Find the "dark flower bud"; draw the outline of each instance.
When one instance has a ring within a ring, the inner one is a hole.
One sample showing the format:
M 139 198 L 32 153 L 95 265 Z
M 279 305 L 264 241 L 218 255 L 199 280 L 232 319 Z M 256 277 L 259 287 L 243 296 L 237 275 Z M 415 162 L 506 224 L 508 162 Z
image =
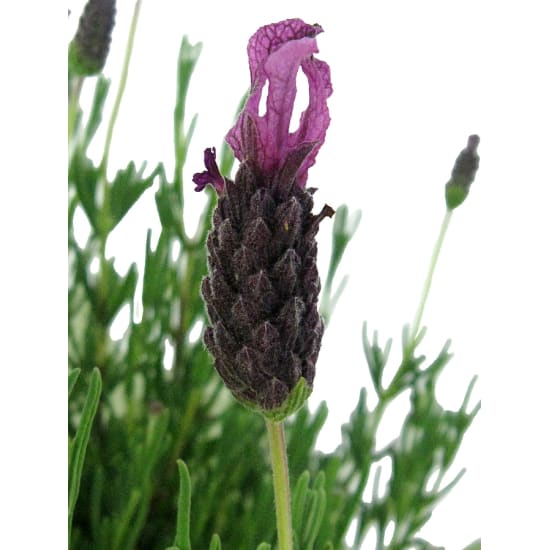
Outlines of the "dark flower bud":
M 275 283 L 279 292 L 283 296 L 288 297 L 292 295 L 295 291 L 300 272 L 301 262 L 299 257 L 295 250 L 290 247 L 275 264 L 273 268 L 273 274 L 275 279 Z
M 258 217 L 271 218 L 275 209 L 275 203 L 271 196 L 265 188 L 259 188 L 251 198 L 249 215 L 251 219 Z
M 281 243 L 281 247 L 287 248 L 293 246 L 298 235 L 302 230 L 303 210 L 298 200 L 294 197 L 290 197 L 290 199 L 279 206 L 275 213 L 275 229 L 277 240 Z
M 116 4 L 115 0 L 89 0 L 86 5 L 79 21 L 77 32 L 69 47 L 69 63 L 74 73 L 84 76 L 91 76 L 99 73 L 104 67 L 110 47 L 112 31 L 115 23 Z
M 256 265 L 254 256 L 246 246 L 242 245 L 235 252 L 232 259 L 233 276 L 236 282 L 243 281 L 251 274 L 255 271 Z M 231 273 L 229 270 L 227 273 Z
M 300 407 L 311 392 L 323 329 L 317 306 L 320 287 L 316 263 L 317 248 L 315 238 L 320 220 L 334 213 L 328 206 L 318 215 L 313 215 L 309 191 L 293 183 L 288 198 L 281 198 L 276 184 L 263 180 L 255 192 L 240 181 L 243 171 L 239 169 L 235 182 L 226 179 L 213 219 L 213 226 L 207 242 L 209 273 L 203 282 L 202 291 L 212 326 L 205 333 L 205 344 L 214 357 L 217 371 L 238 400 L 272 419 L 280 420 Z M 231 206 L 227 207 L 228 189 L 232 189 Z M 250 168 L 243 168 L 248 178 Z M 253 208 L 255 216 L 248 215 Z
M 219 248 L 223 257 L 230 257 L 233 252 L 238 241 L 238 237 L 230 221 L 227 219 L 221 222 L 218 234 L 218 238 Z
M 253 254 L 256 260 L 257 267 L 260 267 L 266 263 L 268 255 L 268 245 L 271 240 L 272 232 L 267 225 L 266 221 L 262 218 L 257 218 L 245 226 L 243 233 L 243 243 Z
M 270 279 L 265 270 L 260 270 L 259 272 L 253 275 L 249 276 L 247 283 L 247 290 L 246 294 L 247 300 L 253 301 L 260 310 L 261 315 L 265 316 L 270 314 L 277 299 Z
M 470 187 L 475 178 L 476 173 L 479 166 L 479 157 L 476 151 L 480 141 L 479 135 L 471 135 L 468 139 L 467 147 L 463 149 L 457 158 L 449 181 L 446 185 L 445 193 L 447 208 L 452 210 L 461 204 L 466 198 L 469 192 Z
M 266 351 L 275 347 L 279 347 L 280 343 L 279 332 L 275 326 L 269 321 L 265 321 L 259 325 L 254 332 L 252 343 L 261 351 Z

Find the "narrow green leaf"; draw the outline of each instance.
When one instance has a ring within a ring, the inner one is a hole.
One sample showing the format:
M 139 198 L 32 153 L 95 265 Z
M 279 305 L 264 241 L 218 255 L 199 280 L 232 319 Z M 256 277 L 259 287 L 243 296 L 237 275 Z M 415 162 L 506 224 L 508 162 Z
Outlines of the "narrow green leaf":
M 80 374 L 81 370 L 80 368 L 77 368 L 70 371 L 68 377 L 68 397 L 70 398 L 73 389 Z
M 346 231 L 346 223 L 349 211 L 347 205 L 341 205 L 336 211 L 333 222 L 332 241 L 332 247 L 328 273 L 326 279 L 326 285 L 331 286 L 338 266 L 343 256 L 344 251 L 349 241 Z
M 361 217 L 361 211 L 356 211 L 348 222 L 349 210 L 347 205 L 342 205 L 337 210 L 334 218 L 333 227 L 332 251 L 327 278 L 327 282 L 331 286 L 337 269 L 341 261 L 346 248 L 356 231 L 358 227 Z
M 98 368 L 94 367 L 90 379 L 90 384 L 82 414 L 81 420 L 75 436 L 70 446 L 69 457 L 69 477 L 68 484 L 69 488 L 68 509 L 68 521 L 69 543 L 70 542 L 72 522 L 75 505 L 79 494 L 81 476 L 88 442 L 91 431 L 92 424 L 97 410 L 101 392 L 101 376 Z
M 114 267 L 114 262 L 110 260 L 107 263 L 108 285 L 108 300 L 105 312 L 104 322 L 106 326 L 113 320 L 124 304 L 133 300 L 138 278 L 138 273 L 136 264 L 132 263 L 127 273 L 123 278 L 119 276 Z
M 90 498 L 90 523 L 94 539 L 99 540 L 101 536 L 102 512 L 102 506 L 101 506 L 105 477 L 104 470 L 101 464 L 97 464 L 95 468 L 91 493 Z
M 70 183 L 73 183 L 76 189 L 80 203 L 93 229 L 97 232 L 99 227 L 98 220 L 98 215 L 96 203 L 96 190 L 99 178 L 99 172 L 90 159 L 86 158 L 82 153 L 75 153 L 71 159 L 68 177 Z
M 68 218 L 67 217 L 68 225 L 69 247 L 75 246 L 74 235 L 74 229 L 73 231 L 74 223 L 74 216 L 79 202 L 78 195 L 70 190 L 69 195 Z
M 185 153 L 185 141 L 186 141 L 184 129 L 186 99 L 191 77 L 201 52 L 202 48 L 202 43 L 191 45 L 187 36 L 184 36 L 181 43 L 178 59 L 177 82 L 176 105 L 174 111 L 174 135 L 176 159 L 176 166 L 183 167 L 183 156 Z
M 323 287 L 320 310 L 325 323 L 328 324 L 332 313 L 347 283 L 347 277 L 340 283 L 335 294 L 332 293 L 332 288 L 335 276 L 346 248 L 353 236 L 359 224 L 361 216 L 361 211 L 355 212 L 350 222 L 348 218 L 349 211 L 347 205 L 342 205 L 336 211 L 333 222 L 332 233 L 332 241 L 331 254 L 329 266 Z
M 262 542 L 257 548 L 257 550 L 271 550 L 271 545 L 265 542 Z
M 315 510 L 312 510 L 312 522 L 308 530 L 306 537 L 306 550 L 313 550 L 315 541 L 316 541 L 318 535 L 325 517 L 326 503 L 326 491 L 321 487 L 316 490 L 317 497 L 315 504 Z M 324 478 L 322 471 L 317 478 L 320 478 L 324 484 Z M 314 482 L 314 486 L 318 485 Z
M 142 297 L 144 308 L 149 306 L 158 309 L 159 303 L 166 294 L 168 288 L 167 279 L 169 271 L 169 247 L 170 241 L 169 234 L 166 230 L 162 230 L 155 250 L 152 249 L 151 240 L 152 233 L 150 229 L 147 233 Z
M 160 221 L 163 228 L 175 234 L 183 241 L 185 241 L 183 225 L 183 212 L 180 198 L 174 186 L 170 184 L 161 176 L 159 188 L 155 195 L 155 200 Z
M 313 486 L 314 490 L 321 491 L 319 490 L 324 490 L 325 486 L 325 473 L 322 471 L 317 474 L 317 475 L 313 483 Z
M 481 539 L 477 539 L 464 548 L 464 550 L 481 550 Z
M 154 415 L 150 418 L 146 438 L 146 442 L 139 460 L 137 480 L 138 489 L 140 498 L 137 506 L 133 512 L 132 520 L 127 526 L 127 530 L 124 535 L 125 546 L 129 549 L 135 547 L 139 535 L 145 524 L 150 503 L 150 499 L 153 491 L 152 480 L 153 469 L 158 462 L 162 452 L 168 425 L 169 416 L 169 412 L 166 408 L 160 415 Z
M 383 394 L 382 379 L 383 370 L 388 356 L 384 357 L 378 345 L 378 338 L 377 331 L 374 331 L 373 336 L 373 342 L 371 343 L 368 336 L 367 327 L 366 321 L 363 325 L 362 338 L 364 353 L 375 390 L 379 397 Z M 383 361 L 379 361 L 382 357 Z
M 462 404 L 460 408 L 460 413 L 465 413 L 469 402 L 470 397 L 478 377 L 477 378 L 477 375 L 472 378 L 472 379 L 469 384 L 464 398 Z
M 214 534 L 211 540 L 210 547 L 209 545 L 209 550 L 222 550 L 222 546 L 220 538 L 217 534 Z
M 111 81 L 100 75 L 97 79 L 91 110 L 84 132 L 84 151 L 87 149 L 101 122 L 102 118 L 103 109 Z
M 326 420 L 328 415 L 328 408 L 325 402 L 321 402 L 318 408 L 313 414 L 309 412 L 307 407 L 302 408 L 291 420 L 289 424 L 288 436 L 288 455 L 293 457 L 289 465 L 292 477 L 310 467 L 310 453 L 314 446 L 317 439 L 318 435 Z
M 182 144 L 183 146 L 181 151 L 179 151 L 179 160 L 181 163 L 181 167 L 185 164 L 189 147 L 193 137 L 197 122 L 198 116 L 196 113 L 192 118 L 188 129 Z
M 329 319 L 335 309 L 337 304 L 343 293 L 346 287 L 349 280 L 349 275 L 345 275 L 340 282 L 336 290 L 330 298 L 330 302 L 328 306 Z
M 292 496 L 292 516 L 293 528 L 297 535 L 298 540 L 301 540 L 302 525 L 303 523 L 305 512 L 305 506 L 309 490 L 308 488 L 310 479 L 309 471 L 305 470 L 300 476 L 295 486 Z
M 176 534 L 174 544 L 182 550 L 191 550 L 190 535 L 190 517 L 191 495 L 191 482 L 188 468 L 183 460 L 178 459 L 177 463 L 180 480 L 180 485 L 178 501 L 177 524 Z
M 304 542 L 304 547 L 306 550 L 310 550 L 313 543 L 312 537 L 314 536 L 313 527 L 317 524 L 316 517 L 319 511 L 319 501 L 320 495 L 315 491 L 310 491 L 308 496 L 307 515 L 305 523 L 302 532 L 302 538 Z
M 131 524 L 132 518 L 133 518 L 141 500 L 144 497 L 139 489 L 133 489 L 128 500 L 121 516 L 117 521 L 116 528 L 111 545 L 111 550 L 119 550 L 119 548 L 123 548 L 127 540 L 126 535 Z
M 160 415 L 155 415 L 150 418 L 149 423 L 146 444 L 143 455 L 143 460 L 141 473 L 144 478 L 149 479 L 152 473 L 154 467 L 163 449 L 163 445 L 169 422 L 169 413 L 168 409 L 164 409 Z

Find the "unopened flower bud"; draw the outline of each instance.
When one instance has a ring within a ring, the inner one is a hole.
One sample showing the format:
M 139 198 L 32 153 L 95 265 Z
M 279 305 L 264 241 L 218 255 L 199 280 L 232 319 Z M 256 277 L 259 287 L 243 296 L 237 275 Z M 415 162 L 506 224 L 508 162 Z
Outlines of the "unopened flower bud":
M 480 141 L 479 136 L 475 135 L 469 136 L 466 148 L 462 150 L 457 158 L 449 181 L 446 185 L 446 192 L 445 192 L 447 208 L 451 210 L 460 205 L 467 197 L 471 185 L 474 180 L 479 164 L 479 157 L 476 151 Z
M 77 32 L 69 47 L 69 64 L 74 73 L 84 76 L 91 76 L 99 73 L 104 67 L 110 47 L 112 30 L 114 26 L 116 9 L 115 0 L 89 0 L 86 5 L 79 21 Z

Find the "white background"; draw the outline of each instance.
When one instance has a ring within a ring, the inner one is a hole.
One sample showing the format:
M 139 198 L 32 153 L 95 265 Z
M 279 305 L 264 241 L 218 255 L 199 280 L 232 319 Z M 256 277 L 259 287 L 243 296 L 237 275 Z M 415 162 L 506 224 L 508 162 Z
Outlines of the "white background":
M 480 376 L 470 403 L 483 398 L 484 407 L 467 434 L 455 465 L 468 468 L 465 477 L 435 512 L 423 535 L 450 550 L 461 548 L 482 534 L 485 548 L 544 547 L 548 484 L 547 461 L 549 307 L 548 221 L 550 123 L 548 69 L 549 40 L 543 2 L 323 2 L 282 0 L 270 3 L 144 1 L 126 94 L 115 131 L 110 164 L 112 172 L 131 160 L 172 163 L 172 112 L 174 103 L 176 58 L 182 34 L 205 45 L 187 97 L 188 122 L 196 111 L 200 118 L 183 175 L 191 191 L 191 175 L 202 168 L 202 149 L 220 144 L 230 125 L 237 102 L 249 84 L 245 43 L 259 26 L 293 16 L 324 26 L 325 32 L 318 37 L 319 57 L 331 65 L 334 93 L 329 102 L 332 121 L 326 141 L 309 176 L 309 184 L 319 188 L 316 202 L 362 210 L 363 220 L 339 272 L 351 278 L 326 334 L 311 404 L 327 399 L 331 413 L 319 444 L 323 450 L 335 447 L 340 426 L 356 403 L 359 388 L 369 380 L 359 338 L 364 320 L 385 339 L 393 336 L 396 353 L 402 325 L 411 322 L 444 209 L 443 188 L 456 157 L 471 132 L 480 134 L 481 166 L 468 199 L 454 214 L 424 317 L 428 332 L 422 351 L 432 358 L 449 336 L 455 356 L 441 378 L 437 396 L 446 408 L 457 409 L 472 375 Z M 17 379 L 6 387 L 25 387 L 26 365 L 51 385 L 45 352 L 61 349 L 66 334 L 50 322 L 55 310 L 64 328 L 64 267 L 54 268 L 41 228 L 56 226 L 62 251 L 64 244 L 64 189 L 54 177 L 43 177 L 58 149 L 48 150 L 48 139 L 55 134 L 63 151 L 65 121 L 64 80 L 51 93 L 52 72 L 63 79 L 64 66 L 54 68 L 28 45 L 43 43 L 23 25 L 25 14 L 2 22 L 14 27 L 22 47 L 7 47 L 2 119 L 15 121 L 10 138 L 22 147 L 21 159 L 10 163 L 14 173 L 3 180 L 24 199 L 31 183 L 40 199 L 30 227 L 12 206 L 23 202 L 4 201 L 2 219 L 9 279 L 3 286 L 7 302 L 13 301 L 19 344 L 8 348 L 27 352 L 8 364 Z M 51 424 L 40 430 L 41 444 L 25 436 L 38 419 L 22 417 L 27 429 L 8 422 L 4 440 L 14 442 L 13 464 L 25 468 L 15 481 L 32 473 L 49 486 L 35 493 L 15 489 L 12 510 L 20 513 L 24 526 L 30 494 L 49 502 L 57 484 L 64 484 L 66 472 L 54 458 L 50 446 Z M 109 241 L 109 252 L 118 257 L 120 269 L 142 256 L 146 227 L 158 229 L 151 191 Z M 110 59 L 105 72 L 115 81 L 107 107 L 112 105 L 133 5 L 120 1 Z M 11 284 L 26 282 L 39 254 L 44 260 L 43 286 L 34 290 L 46 303 L 22 308 Z M 3 422 L 24 403 L 44 403 L 63 411 L 63 394 L 54 402 L 38 381 L 36 400 L 11 391 Z M 325 272 L 329 248 L 330 222 L 325 221 L 319 236 L 321 270 Z M 64 43 L 71 36 L 83 3 L 74 1 L 68 32 L 64 18 L 58 29 Z M 394 412 L 383 429 L 385 439 L 397 435 L 405 408 Z M 186 220 L 202 209 L 204 197 L 190 191 L 186 200 Z M 36 142 L 27 109 L 34 109 L 47 119 Z M 34 254 L 23 254 L 11 235 L 20 226 Z M 8 63 L 14 50 L 25 53 L 28 65 Z M 37 93 L 50 90 L 52 103 L 36 102 Z M 64 158 L 49 173 L 63 179 Z M 39 14 L 32 17 L 34 24 L 49 30 Z M 18 118 L 11 108 L 20 101 L 24 105 Z M 93 145 L 99 159 L 103 137 Z M 20 84 L 19 76 L 30 76 L 30 84 Z M 43 475 L 51 467 L 60 478 Z M 52 196 L 62 202 L 49 208 Z M 84 88 L 84 102 L 92 90 Z M 63 352 L 55 357 L 63 365 Z

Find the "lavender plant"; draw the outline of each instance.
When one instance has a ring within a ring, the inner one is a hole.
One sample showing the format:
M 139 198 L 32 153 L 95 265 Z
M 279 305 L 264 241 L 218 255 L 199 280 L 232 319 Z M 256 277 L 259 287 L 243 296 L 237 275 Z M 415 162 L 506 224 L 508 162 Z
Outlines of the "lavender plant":
M 376 548 L 435 548 L 417 535 L 437 504 L 463 474 L 441 487 L 466 431 L 480 407 L 467 411 L 471 385 L 458 412 L 445 410 L 434 397 L 437 378 L 449 360 L 449 342 L 427 367 L 417 351 L 422 339 L 421 319 L 438 255 L 454 209 L 465 199 L 478 167 L 477 136 L 472 136 L 457 161 L 446 189 L 447 209 L 415 320 L 405 332 L 397 372 L 386 386 L 381 377 L 389 366 L 390 343 L 380 346 L 377 333 L 362 332 L 365 356 L 378 404 L 369 410 L 363 388 L 356 408 L 342 430 L 342 441 L 332 453 L 320 453 L 314 445 L 329 412 L 325 403 L 313 412 L 304 404 L 311 392 L 323 331 L 343 286 L 332 295 L 332 284 L 344 252 L 359 222 L 342 205 L 334 215 L 331 259 L 318 313 L 320 285 L 316 264 L 318 223 L 335 212 L 326 205 L 314 214 L 313 188 L 306 188 L 308 170 L 320 149 L 329 124 L 327 100 L 332 91 L 328 65 L 314 57 L 321 27 L 293 19 L 260 28 L 248 42 L 252 86 L 221 149 L 219 168 L 214 147 L 205 150 L 206 171 L 193 177 L 197 189 L 205 191 L 209 199 L 196 234 L 188 235 L 182 214 L 186 192 L 182 172 L 197 119 L 185 120 L 187 90 L 202 47 L 183 38 L 177 62 L 177 101 L 174 111 L 174 174 L 169 178 L 162 163 L 150 170 L 132 163 L 118 171 L 111 182 L 107 177 L 110 144 L 129 66 L 140 1 L 136 6 L 115 107 L 110 117 L 103 158 L 97 167 L 89 156 L 89 146 L 101 121 L 110 83 L 100 74 L 108 51 L 115 11 L 113 2 L 89 0 L 69 50 L 69 547 L 76 549 L 252 549 L 343 549 L 353 519 L 358 523 L 352 548 L 361 548 L 370 527 L 376 531 Z M 118 273 L 104 246 L 110 234 L 145 192 L 156 183 L 155 203 L 162 229 L 156 244 L 148 232 L 143 267 L 133 264 L 125 274 Z M 410 391 L 410 410 L 398 438 L 380 451 L 376 446 L 378 427 L 389 404 L 405 391 Z M 296 89 L 296 74 L 300 66 L 309 80 L 310 102 L 295 133 L 288 130 Z M 123 340 L 112 340 L 108 329 L 125 303 L 133 310 L 136 299 L 142 304 L 143 316 L 138 322 L 132 314 Z M 78 243 L 74 234 L 76 209 L 82 209 L 92 229 L 84 246 Z M 95 83 L 94 99 L 86 113 L 80 105 L 81 88 Z M 388 457 L 393 466 L 387 487 L 379 487 L 380 463 Z M 266 115 L 257 113 L 261 90 L 270 81 Z M 175 351 L 170 371 L 163 367 L 166 340 L 172 343 Z M 204 342 L 189 337 L 196 324 L 205 325 Z M 369 500 L 364 494 L 368 481 L 374 479 L 375 491 Z M 235 155 L 240 162 L 235 178 L 230 178 Z M 384 541 L 390 525 L 394 525 L 391 542 Z M 437 471 L 435 486 L 428 480 Z M 100 271 L 91 269 L 97 258 Z

